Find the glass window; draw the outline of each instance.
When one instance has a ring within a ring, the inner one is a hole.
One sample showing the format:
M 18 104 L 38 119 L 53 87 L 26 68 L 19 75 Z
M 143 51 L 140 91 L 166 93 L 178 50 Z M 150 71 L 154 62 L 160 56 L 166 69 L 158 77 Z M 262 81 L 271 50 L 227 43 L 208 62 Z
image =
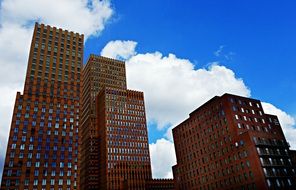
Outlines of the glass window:
M 24 150 L 25 148 L 25 144 L 23 144 L 20 146 L 20 150 Z

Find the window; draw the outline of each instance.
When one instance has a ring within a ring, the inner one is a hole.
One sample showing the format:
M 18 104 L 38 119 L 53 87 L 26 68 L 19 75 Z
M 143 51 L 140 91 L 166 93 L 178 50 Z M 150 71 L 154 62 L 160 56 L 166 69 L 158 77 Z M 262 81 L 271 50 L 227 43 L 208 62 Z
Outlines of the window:
M 38 176 L 39 174 L 39 170 L 35 170 L 34 172 L 34 176 Z
M 10 180 L 8 178 L 6 181 L 6 186 L 9 187 L 10 185 Z
M 55 170 L 53 170 L 51 174 L 51 176 L 55 176 L 56 174 Z
M 30 144 L 29 146 L 29 150 L 33 150 L 33 144 Z
M 20 150 L 24 150 L 25 148 L 25 144 L 23 144 L 20 146 Z
M 27 186 L 29 185 L 29 179 L 25 179 L 24 183 L 26 187 Z
M 13 161 L 10 161 L 9 163 L 9 167 L 13 167 Z
M 247 167 L 250 167 L 250 163 L 247 159 L 246 163 Z
M 237 124 L 238 128 L 241 128 L 241 124 L 239 123 Z
M 7 176 L 11 176 L 12 174 L 12 170 L 8 170 L 7 172 Z
M 249 173 L 249 175 L 253 180 L 254 178 L 254 176 L 251 170 Z

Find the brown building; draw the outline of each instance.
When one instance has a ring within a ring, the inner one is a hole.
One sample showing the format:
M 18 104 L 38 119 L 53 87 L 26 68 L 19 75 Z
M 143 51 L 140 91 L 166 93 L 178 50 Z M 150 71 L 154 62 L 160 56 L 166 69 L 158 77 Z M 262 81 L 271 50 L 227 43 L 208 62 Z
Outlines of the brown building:
M 84 67 L 82 73 L 82 91 L 81 96 L 80 119 L 80 125 L 79 129 L 80 137 L 80 158 L 81 156 L 80 169 L 81 174 L 80 177 L 80 185 L 81 189 L 85 190 L 92 189 L 99 189 L 99 170 L 98 172 L 99 164 L 99 146 L 98 142 L 99 138 L 99 133 L 98 128 L 96 124 L 96 105 L 95 103 L 96 97 L 101 90 L 106 86 L 112 87 L 120 89 L 126 89 L 126 80 L 125 63 L 121 61 L 99 56 L 94 55 L 90 55 L 86 65 Z
M 16 98 L 12 120 L 1 186 L 2 190 L 17 189 L 63 189 L 72 190 L 78 188 L 78 172 L 77 167 L 78 159 L 78 133 L 79 111 L 80 81 L 80 72 L 82 67 L 83 47 L 83 35 L 65 30 L 36 23 L 33 36 L 29 55 L 27 71 L 23 95 L 18 91 Z
M 259 100 L 252 99 L 228 94 L 222 96 L 213 98 L 191 113 L 190 117 L 173 129 L 173 134 L 177 160 L 177 165 L 173 166 L 173 171 L 176 189 L 282 189 L 295 189 L 296 186 L 295 169 L 292 164 L 292 159 L 289 152 L 289 145 L 286 140 L 278 120 L 276 116 L 265 114 Z
M 81 189 L 145 189 L 145 179 L 151 179 L 151 170 L 148 144 L 146 120 L 144 102 L 144 97 L 142 92 L 127 90 L 126 85 L 126 81 L 125 66 L 124 62 L 95 55 L 91 55 L 86 65 L 83 70 L 83 85 L 81 101 L 81 115 L 80 131 L 81 143 Z
M 174 190 L 174 180 L 172 179 L 150 179 L 152 180 L 147 180 L 145 186 L 146 190 Z

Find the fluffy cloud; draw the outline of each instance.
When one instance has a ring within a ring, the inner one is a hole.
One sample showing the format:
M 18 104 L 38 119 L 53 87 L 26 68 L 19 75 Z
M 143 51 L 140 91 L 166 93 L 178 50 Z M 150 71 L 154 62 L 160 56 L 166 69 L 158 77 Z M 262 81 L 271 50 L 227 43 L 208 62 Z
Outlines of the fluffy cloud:
M 151 160 L 153 177 L 156 178 L 173 178 L 172 170 L 172 166 L 176 164 L 175 152 L 174 145 L 172 142 L 167 140 L 163 138 L 156 140 L 156 143 L 153 143 L 149 145 L 150 152 L 151 156 Z
M 150 148 L 153 177 L 172 177 L 172 171 L 171 167 L 176 163 L 175 153 L 171 135 L 171 130 L 173 126 L 188 117 L 188 113 L 192 111 L 197 107 L 207 101 L 211 97 L 224 94 L 225 92 L 238 94 L 244 96 L 250 96 L 250 92 L 241 79 L 237 78 L 232 70 L 213 62 L 209 68 L 195 69 L 193 63 L 186 59 L 179 58 L 172 54 L 164 56 L 159 52 L 148 53 L 144 54 L 137 54 L 135 50 L 137 42 L 127 41 L 117 41 L 110 41 L 100 53 L 105 56 L 110 56 L 114 58 L 126 58 L 127 75 L 128 83 L 128 87 L 132 89 L 137 89 L 145 92 L 146 111 L 148 116 L 148 120 L 155 122 L 160 130 L 170 126 L 167 130 L 166 137 L 158 140 L 154 143 L 150 144 Z
M 80 33 L 84 33 L 87 37 L 91 35 L 97 35 L 103 30 L 105 25 L 107 21 L 111 16 L 113 12 L 110 6 L 110 2 L 106 0 L 101 1 L 99 0 L 62 0 L 64 1 L 56 0 L 45 0 L 41 1 L 35 0 L 4 0 L 1 4 L 1 13 L 0 18 L 4 29 L 6 23 L 14 23 L 20 26 L 25 26 L 29 24 L 33 21 L 40 21 L 45 23 L 51 25 L 64 28 L 75 31 Z M 30 29 L 31 32 L 31 26 Z
M 174 54 L 169 54 L 168 56 L 164 56 L 159 52 L 153 52 L 155 53 L 137 54 L 127 60 L 127 76 L 129 88 L 143 90 L 145 94 L 148 119 L 158 122 L 159 130 L 170 125 L 174 125 L 185 119 L 189 113 L 215 95 L 221 95 L 227 92 L 249 97 L 250 92 L 241 79 L 236 77 L 233 71 L 216 63 L 212 63 L 209 68 L 195 69 L 193 63 L 186 59 L 177 58 Z
M 296 138 L 295 140 L 296 134 L 296 130 L 295 125 L 296 123 L 295 118 L 278 108 L 271 104 L 270 103 L 262 102 L 262 105 L 265 113 L 271 114 L 277 116 L 281 125 L 286 138 L 290 144 L 292 149 L 296 149 Z
M 1 95 L 0 102 L 0 113 L 1 117 L 0 124 L 0 175 L 1 173 L 3 164 L 2 161 L 5 154 L 6 146 L 15 98 L 17 91 L 22 91 L 26 71 L 29 49 L 33 31 L 34 22 L 36 21 L 55 26 L 75 31 L 75 32 L 84 33 L 86 39 L 91 36 L 97 36 L 104 28 L 107 22 L 111 17 L 113 13 L 109 0 L 98 1 L 100 0 L 65 0 L 61 1 L 57 0 L 45 0 L 41 1 L 37 0 L 2 0 L 0 3 L 0 50 L 1 54 L 0 59 L 0 91 Z
M 136 54 L 135 49 L 137 42 L 131 41 L 125 41 L 115 40 L 117 41 L 112 41 L 108 42 L 104 48 L 102 49 L 101 54 L 103 56 L 112 58 L 117 59 L 123 59 L 125 60 Z
M 250 92 L 241 79 L 236 78 L 234 72 L 227 68 L 214 63 L 208 68 L 195 69 L 193 64 L 189 60 L 177 58 L 173 53 L 165 57 L 159 52 L 153 52 L 155 53 L 137 54 L 127 60 L 127 75 L 129 88 L 141 90 L 145 92 L 146 111 L 148 116 L 148 120 L 153 120 L 158 124 L 158 128 L 162 129 L 170 125 L 165 136 L 168 140 L 163 138 L 150 145 L 153 177 L 172 177 L 172 167 L 175 163 L 175 153 L 172 140 L 171 129 L 178 123 L 187 118 L 189 113 L 215 95 L 221 95 L 226 92 L 233 93 L 245 96 L 249 96 Z
M 154 143 L 150 144 L 150 148 L 153 176 L 156 177 L 171 177 L 172 172 L 171 166 L 175 164 L 175 154 L 173 146 L 171 130 L 177 124 L 187 118 L 189 113 L 212 97 L 217 95 L 221 95 L 227 92 L 243 96 L 250 97 L 250 91 L 244 83 L 242 79 L 236 77 L 233 71 L 216 63 L 211 63 L 209 67 L 196 69 L 193 64 L 189 60 L 179 58 L 172 54 L 165 56 L 159 52 L 145 53 L 146 54 L 135 53 L 136 41 L 132 47 L 125 41 L 110 41 L 106 47 L 112 57 L 127 57 L 126 62 L 127 71 L 128 87 L 132 89 L 137 89 L 145 92 L 146 111 L 149 120 L 157 123 L 159 130 L 165 129 L 164 138 L 158 140 Z M 271 104 L 263 103 L 263 106 L 266 113 L 270 113 L 278 116 L 286 136 L 293 148 L 296 148 L 296 142 L 294 138 L 296 136 L 295 119 L 286 113 Z

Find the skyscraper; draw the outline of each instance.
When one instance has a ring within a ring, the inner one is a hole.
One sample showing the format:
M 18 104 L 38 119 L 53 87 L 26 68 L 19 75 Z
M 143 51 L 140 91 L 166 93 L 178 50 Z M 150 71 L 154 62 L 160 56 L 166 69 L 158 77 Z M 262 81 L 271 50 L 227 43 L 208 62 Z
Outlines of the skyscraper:
M 289 149 L 289 145 L 285 138 L 277 117 L 273 115 L 265 114 L 260 101 L 253 99 L 227 94 L 220 97 L 216 96 L 198 108 L 189 115 L 191 116 L 173 129 L 173 134 L 177 160 L 177 165 L 173 166 L 173 171 L 175 183 L 175 189 L 280 189 L 295 189 L 296 183 L 295 165 L 293 163 Z
M 81 159 L 80 165 L 81 171 L 81 189 L 119 189 L 124 187 L 130 189 L 143 189 L 145 186 L 145 179 L 151 179 L 151 171 L 148 144 L 146 122 L 143 93 L 134 91 L 127 90 L 126 83 L 125 63 L 121 61 L 95 55 L 91 55 L 83 70 L 83 85 L 81 99 L 81 120 L 80 127 L 81 147 L 80 151 Z
M 81 146 L 80 150 L 81 162 L 80 166 L 81 176 L 80 174 L 81 181 L 80 185 L 82 189 L 88 190 L 89 189 L 99 189 L 99 146 L 98 142 L 99 138 L 99 132 L 96 123 L 96 106 L 95 101 L 99 91 L 103 89 L 103 87 L 108 86 L 120 89 L 126 89 L 126 77 L 125 66 L 124 62 L 104 57 L 98 56 L 91 54 L 83 70 L 82 84 L 81 103 L 80 113 L 81 117 L 80 122 L 80 130 Z
M 145 189 L 145 184 L 146 180 L 151 179 L 151 169 L 149 152 L 147 128 L 143 93 L 137 91 L 116 89 L 105 87 L 99 94 L 96 101 L 97 107 L 97 124 L 99 132 L 100 162 L 100 189 L 134 189 L 141 190 Z
M 27 71 L 23 94 L 17 93 L 11 125 L 3 175 L 0 189 L 65 189 L 72 190 L 78 188 L 78 135 L 79 113 L 80 81 L 80 73 L 82 68 L 83 46 L 83 35 L 65 30 L 36 23 L 33 36 L 29 55 Z

